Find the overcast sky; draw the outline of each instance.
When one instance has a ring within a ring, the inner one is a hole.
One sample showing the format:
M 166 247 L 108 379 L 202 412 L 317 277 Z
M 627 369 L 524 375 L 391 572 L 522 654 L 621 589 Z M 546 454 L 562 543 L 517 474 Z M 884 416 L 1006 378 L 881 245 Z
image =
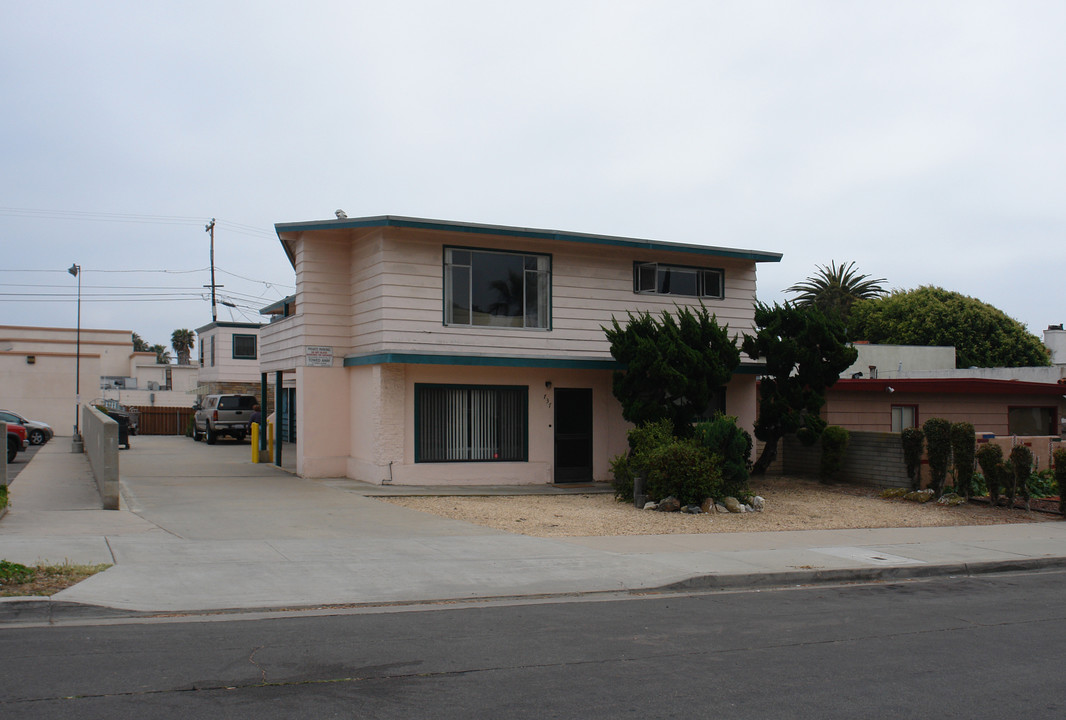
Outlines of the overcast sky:
M 955 2 L 529 2 L 138 2 L 8 2 L 0 12 L 0 324 L 74 326 L 76 315 L 70 264 L 82 265 L 82 326 L 135 330 L 150 342 L 169 343 L 171 330 L 208 324 L 209 238 L 203 226 L 216 217 L 216 264 L 223 295 L 238 308 L 220 307 L 219 320 L 258 321 L 257 309 L 293 291 L 294 274 L 273 231 L 273 223 L 331 218 L 339 207 L 351 217 L 387 214 L 576 231 L 781 252 L 782 263 L 759 265 L 759 299 L 786 300 L 784 288 L 811 275 L 819 264 L 852 261 L 892 289 L 934 284 L 988 301 L 1040 334 L 1047 325 L 1066 321 L 1066 2 Z

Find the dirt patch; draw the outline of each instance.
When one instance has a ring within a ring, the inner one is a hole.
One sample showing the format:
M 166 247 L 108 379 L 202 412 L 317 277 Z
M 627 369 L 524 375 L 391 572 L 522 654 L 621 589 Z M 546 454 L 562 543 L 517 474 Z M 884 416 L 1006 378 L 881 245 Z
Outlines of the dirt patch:
M 879 489 L 852 485 L 827 485 L 791 477 L 768 477 L 752 481 L 752 490 L 766 499 L 766 509 L 760 513 L 691 515 L 638 510 L 630 504 L 616 502 L 610 494 L 467 497 L 391 497 L 378 499 L 405 507 L 514 533 L 537 537 L 572 537 L 625 535 L 785 531 L 794 530 L 953 526 L 1038 522 L 1056 520 L 1056 516 L 973 503 L 954 507 L 879 498 Z

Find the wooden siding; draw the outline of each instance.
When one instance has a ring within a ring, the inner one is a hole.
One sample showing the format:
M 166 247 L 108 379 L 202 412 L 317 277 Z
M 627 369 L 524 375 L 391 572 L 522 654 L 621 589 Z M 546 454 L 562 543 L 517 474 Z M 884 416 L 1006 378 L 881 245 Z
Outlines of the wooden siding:
M 262 328 L 261 367 L 266 372 L 302 365 L 305 345 L 333 346 L 334 357 L 389 352 L 610 358 L 609 347 L 601 326 L 609 326 L 612 316 L 624 322 L 627 311 L 673 311 L 676 305 L 699 306 L 695 298 L 635 294 L 633 290 L 633 263 L 654 262 L 724 269 L 724 299 L 703 299 L 703 303 L 735 337 L 753 329 L 756 274 L 754 261 L 656 250 L 587 246 L 568 242 L 510 238 L 395 228 L 374 228 L 349 232 L 305 232 L 293 242 L 297 280 L 296 316 Z M 552 255 L 551 330 L 511 328 L 448 327 L 443 324 L 443 247 L 456 246 Z
M 389 351 L 521 355 L 532 354 L 610 358 L 602 327 L 610 324 L 612 316 L 624 320 L 627 311 L 649 310 L 656 313 L 683 305 L 697 306 L 695 299 L 670 296 L 639 295 L 633 292 L 633 263 L 651 261 L 693 265 L 694 256 L 675 253 L 581 247 L 570 243 L 486 238 L 390 229 L 381 236 L 380 264 L 362 263 L 352 286 L 359 301 L 353 302 L 352 325 L 353 352 L 358 354 Z M 509 328 L 451 327 L 443 326 L 443 247 L 447 245 L 548 254 L 552 256 L 552 325 L 550 331 Z M 703 304 L 736 334 L 752 329 L 755 288 L 754 262 L 725 258 L 699 258 L 701 265 L 725 270 L 725 299 L 705 299 Z
M 1046 398 L 1022 395 L 926 394 L 899 392 L 891 393 L 847 392 L 834 390 L 830 388 L 823 416 L 829 424 L 842 426 L 852 431 L 886 432 L 891 430 L 891 407 L 897 405 L 917 406 L 917 422 L 919 426 L 928 419 L 938 417 L 954 422 L 969 422 L 980 432 L 990 432 L 999 435 L 1008 435 L 1008 407 L 1043 407 L 1058 406 L 1061 415 L 1066 407 L 1058 396 Z

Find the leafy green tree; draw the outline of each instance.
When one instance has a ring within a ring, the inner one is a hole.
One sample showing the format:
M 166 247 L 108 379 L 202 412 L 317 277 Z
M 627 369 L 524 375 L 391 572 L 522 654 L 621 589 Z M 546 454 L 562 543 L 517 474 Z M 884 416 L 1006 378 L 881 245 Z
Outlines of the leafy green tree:
M 755 436 L 766 443 L 753 468 L 753 474 L 763 474 L 776 457 L 778 443 L 781 438 L 802 428 L 824 428 L 824 423 L 814 422 L 824 404 L 826 390 L 836 382 L 840 373 L 855 361 L 858 351 L 847 345 L 843 326 L 814 306 L 800 307 L 787 302 L 782 305 L 757 303 L 755 311 L 756 334 L 743 337 L 742 350 L 754 360 L 765 359 L 767 372 L 761 377 L 759 397 L 759 416 L 755 425 Z
M 669 418 L 678 437 L 690 436 L 692 422 L 706 411 L 716 390 L 727 383 L 740 361 L 739 351 L 734 340 L 728 338 L 728 326 L 719 326 L 715 317 L 702 306 L 697 312 L 685 307 L 677 308 L 676 318 L 665 310 L 659 319 L 646 312 L 636 314 L 628 313 L 628 321 L 624 328 L 612 316 L 612 327 L 604 328 L 614 358 L 625 365 L 626 370 L 614 372 L 613 393 L 621 403 L 624 419 L 638 426 Z
M 187 329 L 177 329 L 172 332 L 171 344 L 177 355 L 179 365 L 187 365 L 191 364 L 191 352 L 195 344 L 195 333 Z
M 837 264 L 832 261 L 829 266 L 817 266 L 817 272 L 804 281 L 788 287 L 785 292 L 799 293 L 793 302 L 800 306 L 814 305 L 827 315 L 845 322 L 855 301 L 880 297 L 887 293 L 881 284 L 886 278 L 872 278 L 867 274 L 859 274 L 854 262 Z
M 138 333 L 134 332 L 132 335 L 133 350 L 136 352 L 146 352 L 151 351 L 149 346 L 141 337 Z
M 996 308 L 973 298 L 932 286 L 925 286 L 911 291 L 896 291 L 885 297 L 860 301 L 853 306 L 849 321 L 849 336 L 874 343 L 955 347 L 957 368 L 1046 366 L 1050 364 L 1049 352 L 1038 337 L 1029 333 L 1023 325 Z

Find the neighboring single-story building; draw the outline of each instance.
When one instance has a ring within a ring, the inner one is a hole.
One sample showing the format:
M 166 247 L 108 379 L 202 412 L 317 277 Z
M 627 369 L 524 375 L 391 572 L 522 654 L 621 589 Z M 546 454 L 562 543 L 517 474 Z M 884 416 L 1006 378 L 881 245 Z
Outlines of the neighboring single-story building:
M 77 328 L 0 326 L 0 385 L 3 389 L 3 407 L 51 425 L 58 436 L 72 436 L 74 427 L 76 387 L 83 404 L 99 398 L 116 400 L 125 405 L 168 407 L 191 407 L 196 397 L 190 391 L 195 387 L 197 367 L 159 364 L 154 352 L 134 352 L 132 331 L 84 328 L 80 329 L 80 343 Z
M 970 422 L 977 432 L 998 435 L 1041 436 L 1060 435 L 1066 411 L 1066 383 L 1039 383 L 1011 380 L 956 377 L 940 378 L 840 379 L 828 390 L 823 416 L 829 424 L 860 431 L 899 432 L 906 427 L 920 427 L 925 420 L 936 417 L 955 422 Z
M 778 253 L 536 229 L 387 216 L 277 224 L 276 231 L 296 274 L 296 295 L 273 311 L 274 320 L 260 329 L 260 368 L 281 387 L 285 377 L 295 377 L 295 387 L 283 402 L 297 427 L 297 472 L 308 477 L 340 476 L 376 483 L 418 484 L 541 483 L 607 480 L 609 458 L 626 450 L 626 424 L 611 389 L 614 362 L 603 329 L 614 317 L 624 322 L 628 311 L 660 311 L 703 304 L 738 337 L 753 330 L 757 263 L 780 261 Z M 749 430 L 754 424 L 756 364 L 742 364 L 724 391 L 723 408 Z

